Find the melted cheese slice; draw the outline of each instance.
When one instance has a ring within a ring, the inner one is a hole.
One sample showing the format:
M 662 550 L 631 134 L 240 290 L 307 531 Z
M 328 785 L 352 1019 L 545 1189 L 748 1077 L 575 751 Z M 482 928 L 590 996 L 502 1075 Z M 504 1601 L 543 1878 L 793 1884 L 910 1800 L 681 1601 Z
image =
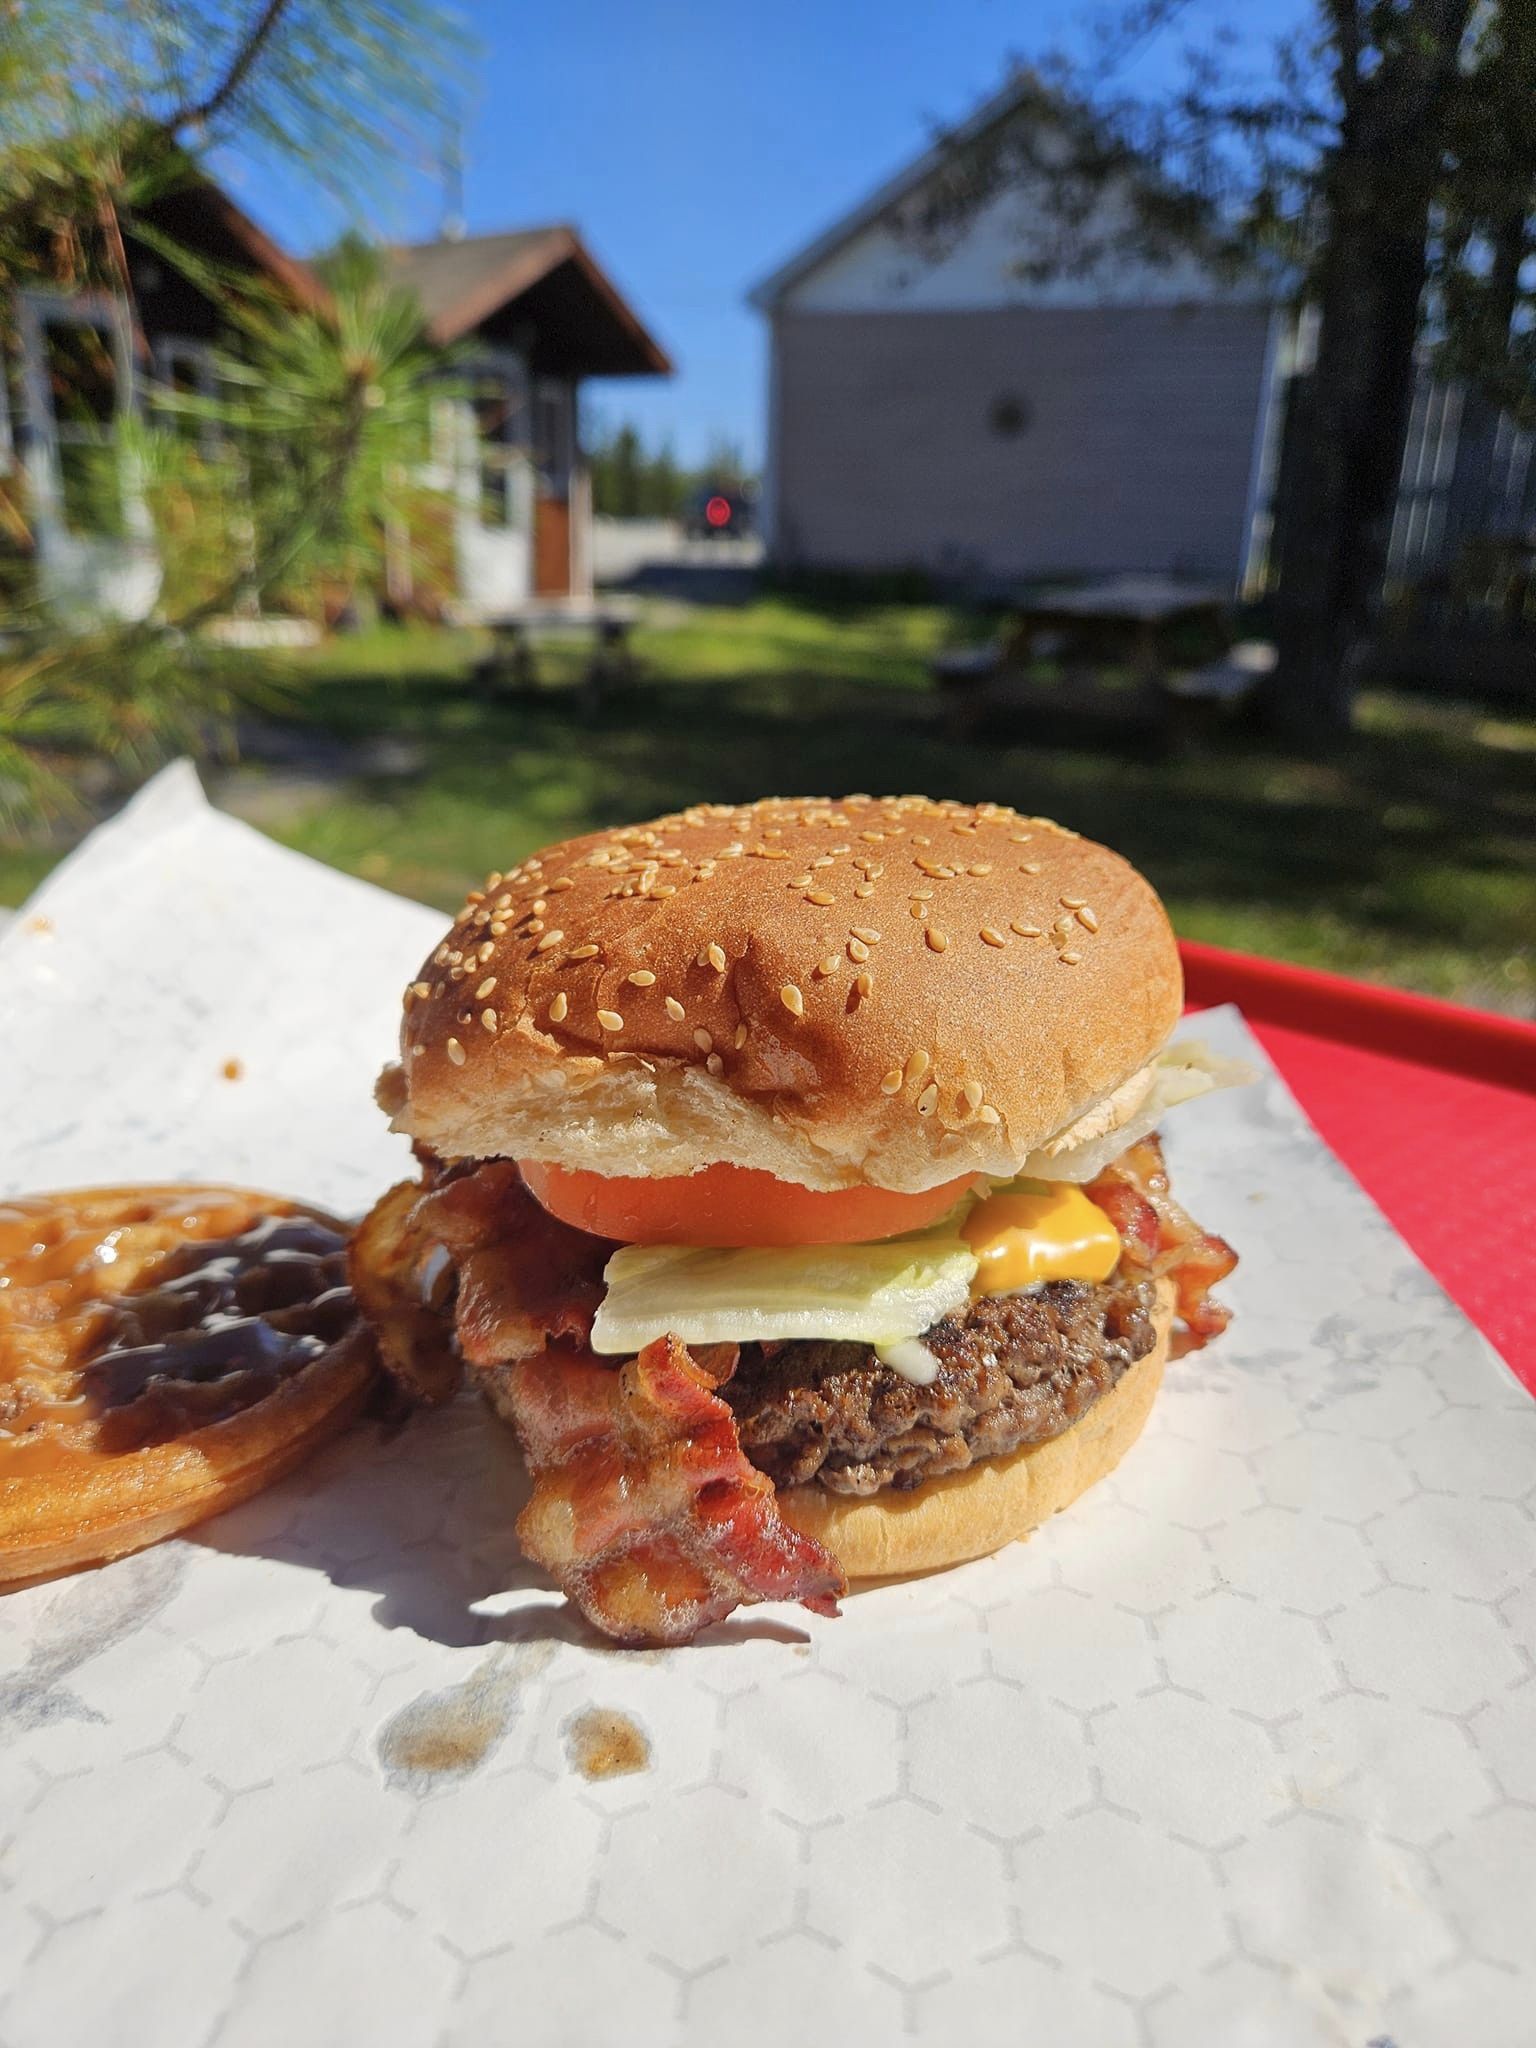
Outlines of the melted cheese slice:
M 1076 1185 L 1049 1183 L 1042 1192 L 1003 1191 L 975 1204 L 960 1230 L 979 1263 L 971 1289 L 976 1296 L 1013 1293 L 1044 1281 L 1072 1279 L 1098 1283 L 1109 1278 L 1121 1258 L 1121 1240 L 1109 1218 Z

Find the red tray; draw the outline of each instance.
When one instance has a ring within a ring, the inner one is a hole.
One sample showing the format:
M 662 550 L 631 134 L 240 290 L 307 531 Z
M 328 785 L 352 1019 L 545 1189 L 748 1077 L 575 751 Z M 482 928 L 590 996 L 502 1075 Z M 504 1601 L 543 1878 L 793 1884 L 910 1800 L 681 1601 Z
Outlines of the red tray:
M 1187 1001 L 1194 1007 L 1236 1003 L 1317 1128 L 1438 1280 L 1506 1358 L 1524 1383 L 1536 1393 L 1536 1324 L 1527 1305 L 1536 1294 L 1536 1025 L 1197 943 L 1182 942 Z

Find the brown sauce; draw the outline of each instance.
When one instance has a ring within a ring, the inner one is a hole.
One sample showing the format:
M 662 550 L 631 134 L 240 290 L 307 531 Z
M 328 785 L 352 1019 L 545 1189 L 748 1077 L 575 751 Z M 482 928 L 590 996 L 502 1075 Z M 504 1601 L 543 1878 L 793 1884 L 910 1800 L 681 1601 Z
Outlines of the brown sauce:
M 651 1754 L 649 1740 L 641 1728 L 627 1716 L 613 1709 L 589 1708 L 572 1717 L 565 1729 L 567 1755 L 573 1767 L 589 1780 L 599 1780 L 641 1772 L 648 1768 Z

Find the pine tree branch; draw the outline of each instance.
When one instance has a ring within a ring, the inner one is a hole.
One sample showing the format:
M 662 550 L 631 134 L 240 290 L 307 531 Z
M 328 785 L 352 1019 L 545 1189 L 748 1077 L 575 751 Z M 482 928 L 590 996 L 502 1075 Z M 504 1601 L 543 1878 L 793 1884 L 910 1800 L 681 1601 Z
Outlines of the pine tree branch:
M 175 134 L 187 127 L 205 126 L 226 108 L 239 92 L 291 4 L 291 0 L 265 0 L 235 52 L 220 83 L 199 102 L 181 106 L 166 117 L 163 125 L 168 133 Z

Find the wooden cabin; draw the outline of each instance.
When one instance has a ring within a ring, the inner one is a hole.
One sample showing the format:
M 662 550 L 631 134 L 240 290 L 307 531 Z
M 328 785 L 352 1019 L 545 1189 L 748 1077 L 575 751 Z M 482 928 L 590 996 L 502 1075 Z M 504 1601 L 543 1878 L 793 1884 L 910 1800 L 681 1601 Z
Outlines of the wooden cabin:
M 672 363 L 570 226 L 549 226 L 396 247 L 387 252 L 395 278 L 418 296 L 432 339 L 450 352 L 453 381 L 469 395 L 444 401 L 434 426 L 433 483 L 453 496 L 458 610 L 468 618 L 510 617 L 534 601 L 583 603 L 591 598 L 591 492 L 580 444 L 578 393 L 583 378 L 668 375 Z

